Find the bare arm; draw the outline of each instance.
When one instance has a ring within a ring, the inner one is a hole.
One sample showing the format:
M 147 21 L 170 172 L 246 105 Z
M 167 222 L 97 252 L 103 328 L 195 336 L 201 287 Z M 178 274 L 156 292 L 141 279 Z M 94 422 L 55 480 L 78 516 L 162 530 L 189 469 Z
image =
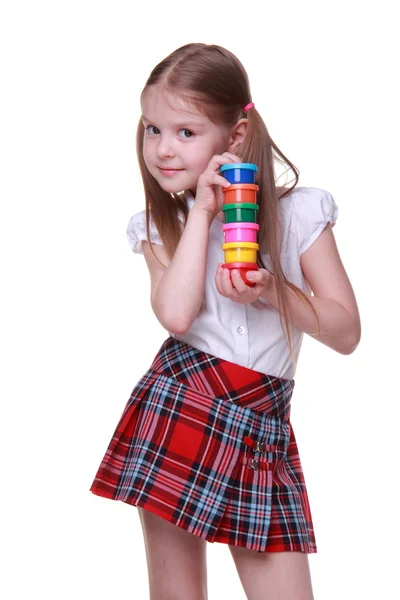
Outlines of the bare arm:
M 170 262 L 164 248 L 160 246 L 154 248 L 160 259 L 168 267 L 164 270 L 152 254 L 148 243 L 144 243 L 143 250 L 150 273 L 151 279 L 151 297 L 152 307 L 160 323 L 171 333 L 185 333 L 190 327 L 199 312 L 204 297 L 207 254 L 210 224 L 223 206 L 223 195 L 220 186 L 227 187 L 231 185 L 219 173 L 220 166 L 232 162 L 239 162 L 240 158 L 230 152 L 226 152 L 221 155 L 214 155 L 203 174 L 198 178 L 195 203 L 189 214 L 187 222 L 176 250 Z
M 329 347 L 342 354 L 350 354 L 355 350 L 360 340 L 361 332 L 360 317 L 354 292 L 339 255 L 331 226 L 329 223 L 326 228 L 311 246 L 301 257 L 301 267 L 305 277 L 309 283 L 314 295 L 307 296 L 319 317 L 320 322 L 321 334 L 317 337 L 317 323 L 313 311 L 289 289 L 290 307 L 295 326 Z M 270 284 L 262 295 L 267 300 L 277 309 L 278 303 L 274 279 L 272 278 Z
M 168 268 L 164 269 L 153 256 L 148 242 L 143 242 L 143 251 L 151 278 L 151 301 L 153 310 L 159 321 L 170 333 L 185 333 L 199 312 L 204 297 L 205 285 L 205 276 L 210 223 L 212 218 L 208 212 L 194 206 L 189 213 L 187 222 L 172 260 L 170 262 L 163 246 L 152 245 L 157 255 Z
M 360 316 L 352 287 L 340 258 L 330 223 L 329 223 L 314 243 L 301 256 L 301 267 L 305 277 L 309 283 L 314 295 L 308 295 L 308 299 L 318 314 L 321 332 L 318 337 L 317 322 L 313 310 L 288 287 L 289 303 L 294 326 L 341 354 L 350 354 L 355 350 L 359 342 L 361 334 Z M 248 274 L 248 279 L 257 284 L 253 287 L 248 287 L 242 280 L 240 275 L 232 271 L 232 286 L 227 269 L 219 269 L 216 275 L 216 285 L 219 292 L 223 295 L 241 303 L 254 302 L 260 295 L 278 310 L 278 299 L 274 276 L 265 268 Z

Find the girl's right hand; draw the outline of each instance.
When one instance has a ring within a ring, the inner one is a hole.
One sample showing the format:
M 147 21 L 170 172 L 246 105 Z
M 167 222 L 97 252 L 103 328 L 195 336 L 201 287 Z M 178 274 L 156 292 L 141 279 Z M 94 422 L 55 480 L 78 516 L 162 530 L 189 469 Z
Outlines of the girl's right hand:
M 242 162 L 239 157 L 229 152 L 225 152 L 221 155 L 214 155 L 210 161 L 204 173 L 199 177 L 197 187 L 195 202 L 195 206 L 204 210 L 209 214 L 212 220 L 221 211 L 224 203 L 224 199 L 221 187 L 229 188 L 231 184 L 218 172 L 222 165 L 235 162 Z

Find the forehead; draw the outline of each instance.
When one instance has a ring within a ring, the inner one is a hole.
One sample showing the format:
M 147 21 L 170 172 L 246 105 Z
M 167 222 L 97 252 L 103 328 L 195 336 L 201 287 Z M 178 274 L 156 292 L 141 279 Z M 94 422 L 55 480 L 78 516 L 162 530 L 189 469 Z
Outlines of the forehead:
M 177 119 L 188 119 L 197 121 L 203 123 L 209 123 L 210 121 L 206 115 L 197 108 L 195 104 L 188 99 L 186 99 L 179 94 L 166 90 L 164 86 L 154 85 L 146 89 L 142 96 L 141 105 L 144 116 L 150 119 L 160 118 Z

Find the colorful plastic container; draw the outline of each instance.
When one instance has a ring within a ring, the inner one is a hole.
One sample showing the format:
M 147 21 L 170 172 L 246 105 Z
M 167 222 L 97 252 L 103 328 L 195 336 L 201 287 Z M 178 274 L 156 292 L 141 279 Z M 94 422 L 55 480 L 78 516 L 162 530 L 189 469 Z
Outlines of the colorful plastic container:
M 235 262 L 233 263 L 226 263 L 222 265 L 223 267 L 229 269 L 231 272 L 233 269 L 237 269 L 242 279 L 248 286 L 252 287 L 256 286 L 254 282 L 250 282 L 246 277 L 246 273 L 249 271 L 255 271 L 259 269 L 257 263 L 251 263 Z M 232 282 L 232 276 L 231 279 Z
M 250 242 L 257 243 L 257 233 L 259 229 L 259 225 L 256 223 L 236 222 L 238 223 L 227 223 L 222 226 L 222 231 L 223 229 L 225 239 L 225 243 L 234 242 Z
M 259 249 L 259 243 L 243 242 L 231 242 L 222 244 L 222 248 L 224 252 L 225 262 L 226 263 L 240 262 L 255 263 L 257 262 L 257 252 Z
M 225 223 L 233 223 L 244 222 L 257 223 L 257 216 L 259 208 L 258 204 L 246 203 L 231 203 L 223 205 L 222 209 L 224 213 Z
M 223 188 L 224 198 L 224 204 L 237 203 L 257 203 L 257 193 L 259 190 L 259 186 L 255 184 L 233 184 L 228 188 Z
M 220 173 L 231 183 L 243 183 L 254 184 L 256 175 L 258 169 L 256 165 L 251 163 L 229 163 L 231 164 L 222 165 L 220 169 Z

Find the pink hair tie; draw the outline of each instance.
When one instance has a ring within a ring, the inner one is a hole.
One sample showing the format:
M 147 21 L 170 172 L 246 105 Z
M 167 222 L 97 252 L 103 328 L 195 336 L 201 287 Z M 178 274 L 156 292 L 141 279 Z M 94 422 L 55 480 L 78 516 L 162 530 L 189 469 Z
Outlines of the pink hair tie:
M 252 102 L 251 102 L 245 106 L 244 109 L 243 109 L 246 114 L 251 108 L 255 107 L 255 104 Z

